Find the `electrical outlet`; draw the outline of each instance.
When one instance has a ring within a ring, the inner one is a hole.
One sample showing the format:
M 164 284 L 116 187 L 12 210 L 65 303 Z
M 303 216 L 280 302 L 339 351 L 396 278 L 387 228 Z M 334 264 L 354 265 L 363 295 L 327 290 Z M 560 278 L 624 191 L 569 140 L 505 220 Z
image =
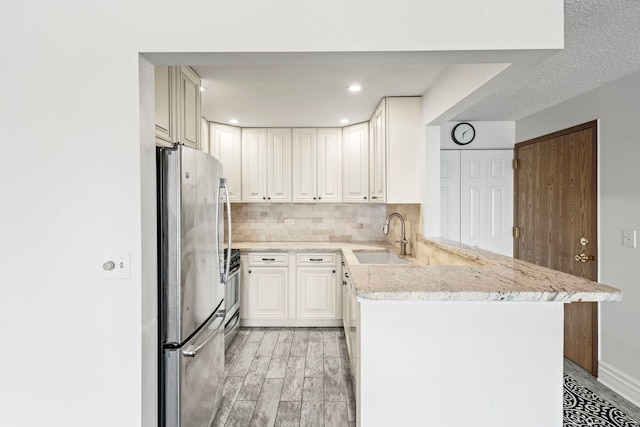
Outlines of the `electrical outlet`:
M 285 225 L 293 225 L 294 223 L 294 219 L 290 219 L 288 218 L 284 220 Z
M 103 273 L 103 279 L 126 279 L 131 277 L 130 266 L 130 252 L 106 252 L 102 254 L 101 262 L 101 266 Z
M 624 229 L 623 230 L 623 246 L 625 247 L 636 248 L 636 230 Z

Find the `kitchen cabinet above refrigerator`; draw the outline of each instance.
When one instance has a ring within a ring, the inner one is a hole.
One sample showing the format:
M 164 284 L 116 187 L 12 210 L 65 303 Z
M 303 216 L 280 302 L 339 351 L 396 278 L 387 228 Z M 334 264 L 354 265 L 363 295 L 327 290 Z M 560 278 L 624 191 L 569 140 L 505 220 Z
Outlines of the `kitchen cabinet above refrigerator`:
M 200 88 L 201 82 L 200 77 L 189 67 L 181 66 L 156 66 L 155 69 L 156 145 L 170 147 L 176 143 L 199 149 L 201 144 L 201 93 Z

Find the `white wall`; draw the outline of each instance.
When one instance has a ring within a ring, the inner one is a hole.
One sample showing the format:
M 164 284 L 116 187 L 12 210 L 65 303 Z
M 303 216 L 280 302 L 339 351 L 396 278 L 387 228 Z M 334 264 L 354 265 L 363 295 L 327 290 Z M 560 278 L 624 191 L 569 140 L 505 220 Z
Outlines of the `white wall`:
M 448 122 L 441 125 L 441 149 L 471 150 L 484 149 L 513 149 L 515 142 L 515 122 L 511 121 L 471 121 L 470 123 L 474 126 L 476 133 L 474 140 L 467 145 L 457 145 L 451 138 L 452 128 L 460 122 L 455 122 Z
M 482 95 L 487 95 L 481 90 L 485 86 L 490 87 L 489 82 L 509 67 L 509 63 L 494 63 L 492 64 L 453 64 L 448 66 L 424 95 L 424 113 L 426 124 L 435 125 L 447 120 L 477 102 Z M 448 112 L 443 117 L 442 112 Z
M 423 210 L 423 233 L 425 237 L 436 237 L 440 236 L 441 207 L 440 174 L 440 146 L 441 136 L 440 126 L 425 126 L 425 158 L 423 178 L 423 185 L 424 191 L 422 212 Z
M 83 2 L 61 0 L 54 2 L 24 1 L 3 5 L 0 17 L 0 109 L 2 152 L 0 156 L 0 239 L 0 322 L 5 347 L 0 354 L 0 416 L 4 425 L 125 426 L 154 425 L 147 377 L 153 372 L 154 355 L 148 353 L 155 334 L 152 305 L 155 265 L 154 175 L 150 133 L 149 64 L 140 65 L 138 52 L 379 51 L 517 49 L 555 49 L 562 46 L 562 2 L 558 0 L 493 1 L 494 10 L 488 12 L 484 3 L 462 0 L 447 2 L 402 0 L 391 3 L 375 0 L 304 2 L 294 0 L 249 3 L 227 0 L 133 2 L 121 0 Z M 123 250 L 131 253 L 131 279 L 103 281 L 100 261 L 102 250 Z
M 640 249 L 622 247 L 622 229 L 640 229 L 640 187 L 637 175 L 640 146 L 636 123 L 640 114 L 640 73 L 636 73 L 571 100 L 518 121 L 516 125 L 516 140 L 520 142 L 593 120 L 598 119 L 599 143 L 599 281 L 623 289 L 623 302 L 605 302 L 600 304 L 600 379 L 640 405 L 640 330 L 637 326 L 640 306 Z

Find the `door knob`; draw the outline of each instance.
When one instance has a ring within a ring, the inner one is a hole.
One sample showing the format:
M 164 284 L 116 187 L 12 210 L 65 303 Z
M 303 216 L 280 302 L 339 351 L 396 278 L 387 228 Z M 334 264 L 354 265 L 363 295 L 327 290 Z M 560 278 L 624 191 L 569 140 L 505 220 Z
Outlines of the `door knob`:
M 595 259 L 596 258 L 592 255 L 588 255 L 584 253 L 580 253 L 582 254 L 575 255 L 575 260 L 584 263 L 588 261 L 594 261 Z

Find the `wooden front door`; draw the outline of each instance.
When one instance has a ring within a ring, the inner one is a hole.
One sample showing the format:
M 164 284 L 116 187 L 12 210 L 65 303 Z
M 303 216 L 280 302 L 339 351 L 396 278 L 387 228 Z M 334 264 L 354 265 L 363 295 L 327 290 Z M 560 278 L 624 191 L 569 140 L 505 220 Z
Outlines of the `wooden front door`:
M 516 166 L 514 184 L 514 224 L 517 228 L 514 244 L 514 257 L 561 271 L 593 280 L 597 279 L 597 121 L 587 123 L 515 145 Z M 576 303 L 565 304 L 564 339 L 565 356 L 597 377 L 597 354 L 598 336 L 597 303 Z

